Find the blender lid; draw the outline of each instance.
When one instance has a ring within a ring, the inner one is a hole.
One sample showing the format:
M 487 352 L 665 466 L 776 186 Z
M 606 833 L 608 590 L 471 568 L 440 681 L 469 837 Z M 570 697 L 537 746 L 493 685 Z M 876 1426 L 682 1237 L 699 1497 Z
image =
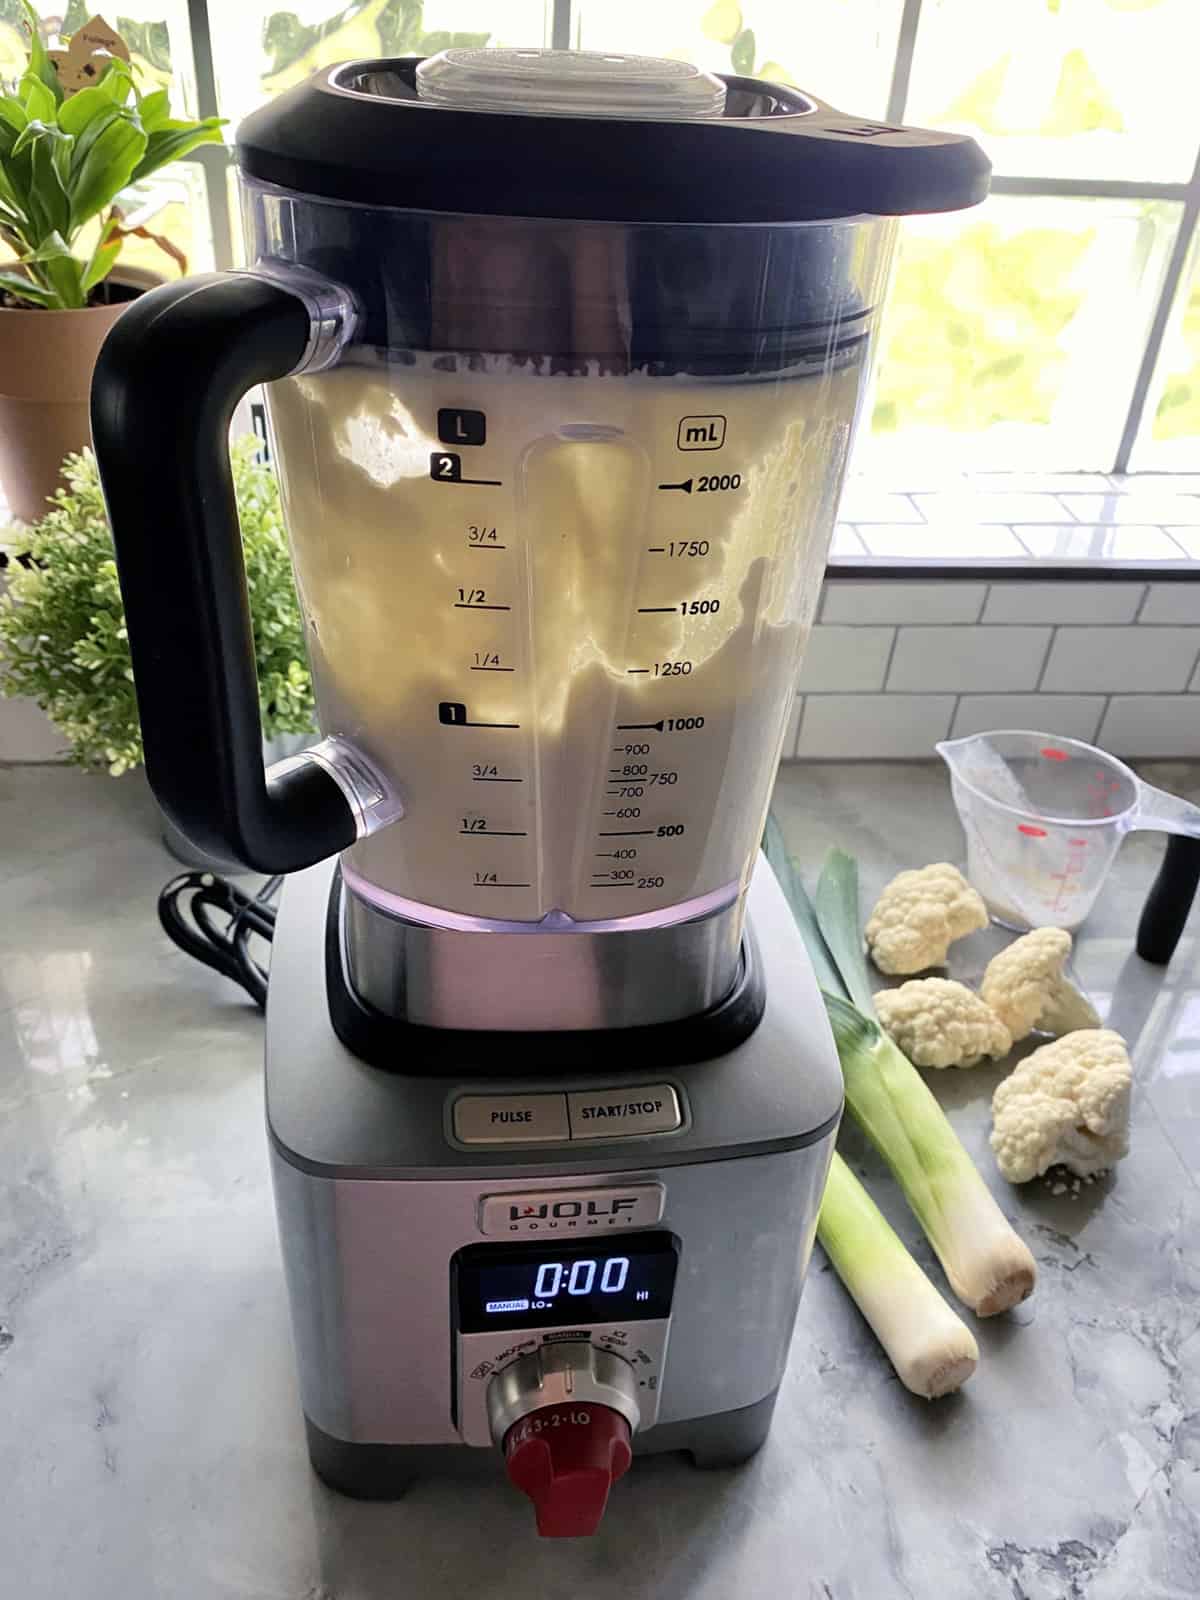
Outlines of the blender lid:
M 548 50 L 452 49 L 435 56 L 356 61 L 324 69 L 250 115 L 237 131 L 237 158 L 245 176 L 292 192 L 374 206 L 438 212 L 638 223 L 782 223 L 948 211 L 974 205 L 986 196 L 991 165 L 970 137 L 846 116 L 798 89 L 746 77 L 709 74 L 679 61 L 622 55 Z

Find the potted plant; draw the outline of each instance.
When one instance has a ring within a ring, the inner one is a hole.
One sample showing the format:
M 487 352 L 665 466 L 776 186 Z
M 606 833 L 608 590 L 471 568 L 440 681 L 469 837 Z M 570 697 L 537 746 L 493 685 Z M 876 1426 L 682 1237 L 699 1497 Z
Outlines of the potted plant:
M 111 537 L 94 457 L 88 448 L 64 461 L 65 486 L 58 490 L 46 515 L 26 533 L 27 558 L 9 568 L 7 593 L 0 596 L 0 694 L 34 699 L 65 738 L 76 763 L 118 776 L 141 764 L 142 746 L 124 614 Z M 258 672 L 264 740 L 310 733 L 313 716 L 312 687 L 274 473 L 257 459 L 258 441 L 250 436 L 232 446 L 233 478 L 239 513 Z
M 186 270 L 186 264 L 168 241 L 126 227 L 117 199 L 123 190 L 204 142 L 219 141 L 221 119 L 183 120 L 171 118 L 167 89 L 141 92 L 121 40 L 97 18 L 76 31 L 69 49 L 52 61 L 39 33 L 36 13 L 24 0 L 30 43 L 26 70 L 14 88 L 0 90 L 0 237 L 13 257 L 0 271 L 0 476 L 12 513 L 30 522 L 40 517 L 58 481 L 62 459 L 89 441 L 88 398 L 93 366 L 102 341 L 124 305 L 152 283 L 151 275 L 113 276 L 125 238 L 133 231 L 152 238 Z

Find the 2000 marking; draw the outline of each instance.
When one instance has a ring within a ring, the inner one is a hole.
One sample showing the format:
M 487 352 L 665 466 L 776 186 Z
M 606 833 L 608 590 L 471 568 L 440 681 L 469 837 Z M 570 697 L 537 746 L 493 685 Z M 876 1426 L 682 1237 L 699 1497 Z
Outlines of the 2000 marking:
M 724 475 L 702 475 L 698 477 L 696 486 L 699 493 L 732 490 L 739 488 L 742 482 L 741 475 L 736 473 Z

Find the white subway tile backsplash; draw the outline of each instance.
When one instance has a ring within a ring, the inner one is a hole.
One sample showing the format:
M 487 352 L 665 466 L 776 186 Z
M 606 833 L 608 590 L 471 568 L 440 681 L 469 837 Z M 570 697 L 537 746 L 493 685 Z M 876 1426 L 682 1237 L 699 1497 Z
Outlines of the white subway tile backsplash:
M 1200 697 L 1140 695 L 1130 697 L 1116 696 L 1111 700 L 1096 742 L 1116 755 L 1126 757 L 1200 757 Z
M 835 558 L 860 557 L 866 554 L 866 548 L 855 529 L 847 523 L 838 523 L 835 527 L 830 549 L 830 555 Z
M 997 492 L 979 493 L 967 492 L 962 494 L 916 494 L 911 497 L 928 522 L 935 525 L 951 525 L 962 528 L 974 525 L 995 523 L 1007 525 L 1019 522 L 1056 524 L 1064 520 L 1062 503 L 1052 494 Z
M 889 523 L 920 523 L 924 520 L 909 495 L 885 492 L 873 488 L 860 480 L 850 479 L 845 485 L 839 509 L 839 520 L 853 524 L 868 522 Z
M 1057 495 L 1064 493 L 1109 493 L 1111 486 L 1107 475 L 1095 473 L 1015 473 L 993 472 L 971 474 L 971 485 L 974 490 L 988 492 L 1014 492 Z
M 1200 561 L 1200 530 L 1179 527 L 1172 529 L 1170 537 L 1182 548 L 1188 558 Z
M 887 682 L 888 691 L 912 691 L 952 689 L 958 692 L 979 691 L 1030 690 L 1036 688 L 1052 630 L 1048 627 L 935 627 L 913 626 L 900 628 Z
M 1044 691 L 1121 692 L 1183 691 L 1188 681 L 1200 650 L 1200 630 L 1174 627 L 1066 627 L 1057 631 L 1041 687 Z
M 860 523 L 858 532 L 873 556 L 915 560 L 961 560 L 1026 559 L 1026 550 L 1010 529 L 999 526 L 984 526 L 966 522 L 960 524 L 917 525 Z
M 1169 494 L 1200 494 L 1200 474 L 1172 473 L 1109 474 L 1109 481 L 1118 492 L 1131 493 L 1138 490 Z
M 888 661 L 896 631 L 890 627 L 853 627 L 822 625 L 812 629 L 801 665 L 798 686 L 800 692 L 838 692 L 882 690 Z
M 946 737 L 955 703 L 954 694 L 924 695 L 808 695 L 795 754 L 803 759 L 902 759 L 932 756 L 934 743 Z
M 1160 528 L 1151 526 L 1064 526 L 1052 528 L 1022 524 L 1016 531 L 1023 545 L 1035 557 L 1059 561 L 1157 561 L 1161 560 L 1180 561 L 1186 559 L 1183 538 L 1178 540 Z M 1200 559 L 1200 538 L 1195 555 Z
M 1078 522 L 1088 524 L 1155 524 L 1200 526 L 1200 495 L 1182 495 L 1135 487 L 1118 494 L 1098 495 L 1063 495 L 1063 503 Z
M 1094 742 L 1106 699 L 1103 695 L 1078 696 L 1066 695 L 1029 694 L 1025 695 L 964 695 L 959 702 L 952 726 L 952 737 L 965 737 L 971 734 L 1007 728 L 1025 728 Z
M 1138 617 L 1139 624 L 1187 624 L 1200 625 L 1200 582 L 1181 581 L 1176 583 L 1151 584 L 1145 603 Z
M 951 581 L 936 583 L 901 580 L 882 582 L 831 579 L 826 582 L 821 617 L 822 624 L 937 623 L 973 622 L 978 619 L 986 593 L 986 584 L 980 583 Z
M 1060 582 L 995 583 L 990 590 L 982 619 L 984 623 L 1008 624 L 1015 623 L 1128 623 L 1134 620 L 1145 593 L 1145 585 L 1138 583 L 1104 582 L 1088 583 Z M 1195 591 L 1200 598 L 1199 583 Z

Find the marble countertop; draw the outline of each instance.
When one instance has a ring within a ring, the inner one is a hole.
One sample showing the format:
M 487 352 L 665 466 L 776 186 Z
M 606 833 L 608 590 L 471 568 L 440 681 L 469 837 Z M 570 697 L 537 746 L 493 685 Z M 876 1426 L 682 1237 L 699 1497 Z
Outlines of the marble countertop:
M 642 1461 L 617 1489 L 602 1533 L 591 1542 L 537 1542 L 527 1506 L 501 1482 L 471 1489 L 430 1480 L 395 1505 L 357 1504 L 326 1491 L 309 1473 L 296 1394 L 261 1122 L 261 1019 L 229 983 L 179 954 L 158 931 L 153 900 L 170 871 L 144 785 L 33 767 L 0 773 L 0 1462 L 1 1590 L 19 1600 L 361 1600 L 531 1596 L 845 1600 L 1195 1600 L 1200 1573 L 1200 910 L 1166 973 L 1140 963 L 1131 939 L 1162 842 L 1131 837 L 1077 946 L 1076 973 L 1108 1020 L 1130 1039 L 1137 1064 L 1132 1154 L 1114 1177 L 1072 1196 L 1036 1183 L 1016 1192 L 997 1180 L 987 1148 L 988 1105 L 1000 1068 L 932 1075 L 936 1092 L 1040 1261 L 1038 1293 L 1012 1316 L 977 1325 L 981 1368 L 963 1394 L 929 1406 L 904 1392 L 818 1251 L 810 1274 L 774 1428 L 762 1454 L 737 1472 L 699 1473 L 680 1457 Z M 944 775 L 931 765 L 785 768 L 777 804 L 793 849 L 814 868 L 833 842 L 858 853 L 868 894 L 900 867 L 962 854 Z M 852 1129 L 844 1147 L 922 1262 L 938 1272 L 889 1180 Z M 1158 764 L 1152 781 L 1200 799 L 1200 766 Z

